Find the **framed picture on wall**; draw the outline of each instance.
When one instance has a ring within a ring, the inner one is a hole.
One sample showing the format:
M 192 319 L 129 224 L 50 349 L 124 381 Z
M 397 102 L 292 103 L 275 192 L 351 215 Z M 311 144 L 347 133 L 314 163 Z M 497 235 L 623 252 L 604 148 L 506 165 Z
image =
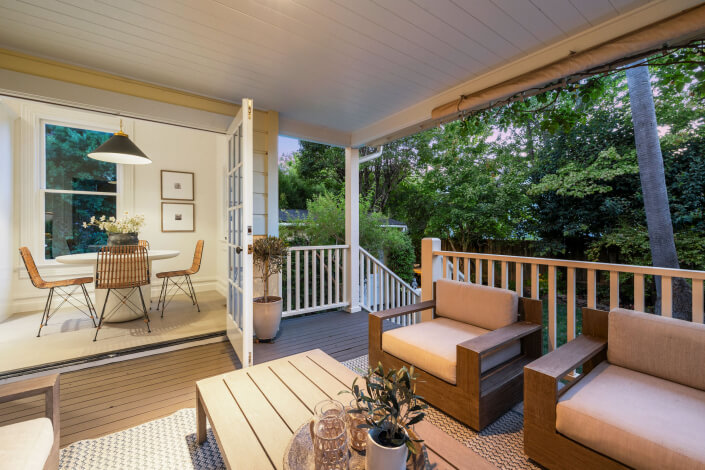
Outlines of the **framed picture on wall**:
M 194 172 L 188 172 L 165 170 L 161 170 L 161 198 L 164 200 L 194 200 Z
M 162 232 L 195 232 L 195 203 L 182 203 L 162 202 L 162 222 L 161 226 Z

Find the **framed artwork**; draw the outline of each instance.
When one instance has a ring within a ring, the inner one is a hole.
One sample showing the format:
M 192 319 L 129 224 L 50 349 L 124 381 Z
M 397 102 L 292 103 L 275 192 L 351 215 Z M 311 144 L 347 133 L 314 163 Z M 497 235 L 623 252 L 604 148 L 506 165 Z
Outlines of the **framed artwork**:
M 186 172 L 165 170 L 161 170 L 161 198 L 164 200 L 194 200 L 194 172 Z
M 162 219 L 161 228 L 162 232 L 195 232 L 195 203 L 182 203 L 162 202 Z

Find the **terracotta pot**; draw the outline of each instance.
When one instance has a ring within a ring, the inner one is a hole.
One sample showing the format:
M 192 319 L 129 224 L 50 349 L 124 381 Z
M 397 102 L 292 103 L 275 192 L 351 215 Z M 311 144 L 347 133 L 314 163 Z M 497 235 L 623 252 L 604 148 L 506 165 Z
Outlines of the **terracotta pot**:
M 397 447 L 387 447 L 383 446 L 377 442 L 376 437 L 379 431 L 378 429 L 371 429 L 368 433 L 367 437 L 366 456 L 366 470 L 405 470 L 407 458 L 408 448 L 404 445 Z
M 136 245 L 138 245 L 138 233 L 108 233 L 107 245 L 110 246 Z
M 260 340 L 269 340 L 275 338 L 280 326 L 282 311 L 282 297 L 268 296 L 268 302 L 264 302 L 264 297 L 254 298 L 253 311 L 253 318 L 254 330 L 256 337 Z

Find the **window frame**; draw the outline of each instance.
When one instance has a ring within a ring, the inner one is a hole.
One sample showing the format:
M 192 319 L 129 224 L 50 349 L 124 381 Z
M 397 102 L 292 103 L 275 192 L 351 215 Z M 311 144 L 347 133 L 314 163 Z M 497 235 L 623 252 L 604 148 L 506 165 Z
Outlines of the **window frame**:
M 50 269 L 46 271 L 47 277 L 68 272 L 83 273 L 89 271 L 84 267 L 66 265 L 45 257 L 45 197 L 47 193 L 115 195 L 117 215 L 125 211 L 134 212 L 134 167 L 118 164 L 116 173 L 117 183 L 114 193 L 102 192 L 46 189 L 45 124 L 114 133 L 120 129 L 120 117 L 95 112 L 81 111 L 59 106 L 26 102 L 21 105 L 20 153 L 19 177 L 20 185 L 20 231 L 19 236 L 20 246 L 25 245 L 30 248 L 38 265 Z M 134 136 L 134 120 L 123 120 L 123 130 L 129 134 Z

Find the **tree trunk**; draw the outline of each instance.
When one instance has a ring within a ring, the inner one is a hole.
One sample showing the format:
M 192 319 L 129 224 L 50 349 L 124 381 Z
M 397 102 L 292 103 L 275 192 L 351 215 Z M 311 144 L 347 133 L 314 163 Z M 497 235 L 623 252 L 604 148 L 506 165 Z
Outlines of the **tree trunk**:
M 626 71 L 640 177 L 644 202 L 653 267 L 679 268 L 679 262 L 675 246 L 672 223 L 666 186 L 663 160 L 659 141 L 655 109 L 648 66 L 630 68 Z M 691 316 L 690 287 L 684 279 L 673 278 L 673 317 L 690 320 Z M 657 279 L 657 313 L 660 313 L 661 297 L 660 283 Z

